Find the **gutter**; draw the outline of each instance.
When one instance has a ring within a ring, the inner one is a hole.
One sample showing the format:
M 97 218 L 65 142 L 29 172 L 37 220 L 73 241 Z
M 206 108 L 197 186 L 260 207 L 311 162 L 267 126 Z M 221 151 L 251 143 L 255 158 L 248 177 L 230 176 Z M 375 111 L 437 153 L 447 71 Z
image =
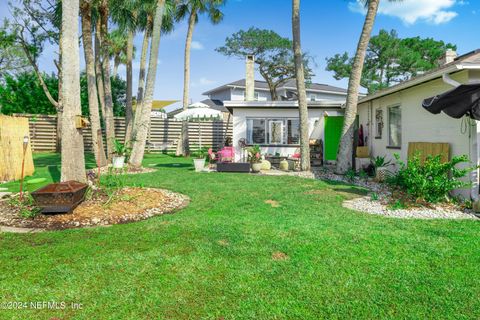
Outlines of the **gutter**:
M 361 99 L 358 103 L 360 104 L 383 97 L 414 86 L 421 84 L 425 82 L 439 78 L 443 76 L 443 74 L 447 73 L 449 74 L 458 71 L 466 69 L 474 69 L 474 68 L 460 64 L 453 64 L 447 67 L 414 79 L 396 85 Z M 475 68 L 480 70 L 480 65 L 476 65 Z

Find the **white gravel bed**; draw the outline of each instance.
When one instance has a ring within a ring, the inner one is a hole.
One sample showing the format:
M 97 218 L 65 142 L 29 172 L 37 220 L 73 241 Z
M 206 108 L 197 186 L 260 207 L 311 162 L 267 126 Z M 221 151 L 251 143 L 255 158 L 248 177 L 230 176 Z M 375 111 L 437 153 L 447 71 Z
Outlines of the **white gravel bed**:
M 373 200 L 369 197 L 358 198 L 344 201 L 343 206 L 350 209 L 366 213 L 396 218 L 405 218 L 428 219 L 478 219 L 480 218 L 471 211 L 464 211 L 457 209 L 438 206 L 434 208 L 414 208 L 393 210 L 389 208 L 379 200 Z
M 391 192 L 386 184 L 373 181 L 371 178 L 365 179 L 357 177 L 352 181 L 341 175 L 337 175 L 333 172 L 333 168 L 326 167 L 315 171 L 316 178 L 326 180 L 339 181 L 370 189 L 370 195 L 376 193 L 378 200 L 372 200 L 371 196 L 362 197 L 344 201 L 343 206 L 350 209 L 366 213 L 396 218 L 436 219 L 479 219 L 480 216 L 475 214 L 472 210 L 465 210 L 451 206 L 436 206 L 433 208 L 420 207 L 416 208 L 400 209 L 394 210 L 387 207 L 386 203 L 391 194 Z

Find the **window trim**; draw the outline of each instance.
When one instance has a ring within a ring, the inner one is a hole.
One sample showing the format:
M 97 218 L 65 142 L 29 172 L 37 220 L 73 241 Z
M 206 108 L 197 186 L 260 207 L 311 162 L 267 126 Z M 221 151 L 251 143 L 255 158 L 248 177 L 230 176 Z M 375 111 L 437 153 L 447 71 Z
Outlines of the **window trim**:
M 390 149 L 401 149 L 402 147 L 402 113 L 401 104 L 392 104 L 394 105 L 387 106 L 387 111 L 388 137 L 388 141 L 387 148 Z M 392 109 L 397 107 L 400 111 L 400 144 L 398 145 L 392 145 L 391 136 L 391 122 L 390 124 L 391 116 L 391 109 Z
M 245 132 L 248 133 L 248 124 L 250 120 L 264 120 L 265 130 L 264 128 L 265 134 L 265 140 L 264 138 L 265 143 L 255 143 L 248 140 L 248 135 L 246 133 L 247 145 L 258 145 L 264 147 L 299 147 L 300 142 L 293 144 L 288 144 L 288 136 L 286 138 L 284 134 L 288 134 L 288 120 L 294 120 L 299 121 L 299 117 L 245 117 L 246 128 Z M 270 143 L 271 139 L 270 130 L 271 124 L 273 121 L 277 121 L 282 122 L 281 133 L 282 144 L 276 143 Z

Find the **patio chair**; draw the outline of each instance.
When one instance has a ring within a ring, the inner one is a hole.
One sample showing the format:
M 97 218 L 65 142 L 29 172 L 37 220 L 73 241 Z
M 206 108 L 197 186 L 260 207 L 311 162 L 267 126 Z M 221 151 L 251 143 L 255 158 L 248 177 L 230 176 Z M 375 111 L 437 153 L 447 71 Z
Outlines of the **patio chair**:
M 219 162 L 233 162 L 234 160 L 235 153 L 234 151 L 234 147 L 226 146 L 217 152 L 217 157 Z
M 293 162 L 293 169 L 296 170 L 300 170 L 300 163 L 301 157 L 300 148 L 297 148 L 293 154 L 287 158 L 287 160 Z

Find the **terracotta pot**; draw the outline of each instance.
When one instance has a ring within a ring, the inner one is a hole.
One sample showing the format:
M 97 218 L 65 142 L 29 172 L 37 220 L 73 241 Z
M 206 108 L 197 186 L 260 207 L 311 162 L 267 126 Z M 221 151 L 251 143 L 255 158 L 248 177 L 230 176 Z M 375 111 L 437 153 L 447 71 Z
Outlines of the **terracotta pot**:
M 260 162 L 256 163 L 253 163 L 251 164 L 252 172 L 256 173 L 260 172 L 260 171 L 262 168 L 262 163 Z

